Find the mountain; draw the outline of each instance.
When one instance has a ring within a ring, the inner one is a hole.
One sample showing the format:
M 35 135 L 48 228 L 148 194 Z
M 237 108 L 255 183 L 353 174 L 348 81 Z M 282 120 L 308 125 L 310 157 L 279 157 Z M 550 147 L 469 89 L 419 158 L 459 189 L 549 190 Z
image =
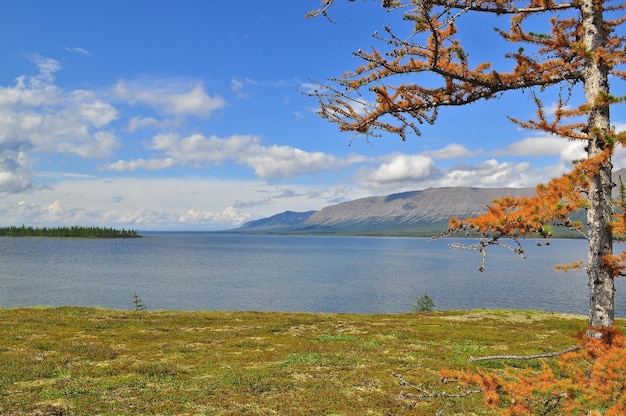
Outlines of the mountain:
M 266 232 L 277 231 L 287 231 L 293 228 L 297 228 L 312 216 L 317 211 L 301 212 L 286 211 L 263 219 L 247 222 L 236 231 Z
M 363 198 L 330 206 L 318 211 L 300 213 L 289 211 L 264 219 L 248 222 L 235 231 L 246 232 L 315 233 L 370 234 L 382 235 L 387 234 L 433 235 L 439 233 L 447 228 L 447 222 L 450 217 L 464 218 L 485 212 L 487 206 L 492 200 L 506 195 L 515 196 L 533 195 L 534 188 L 459 188 L 431 188 L 424 190 L 381 196 Z
M 448 218 L 455 217 L 462 219 L 484 213 L 488 204 L 493 200 L 505 196 L 529 196 L 534 194 L 535 188 L 478 188 L 451 187 L 447 188 L 431 188 L 419 191 L 401 193 L 384 196 L 368 197 L 341 203 L 324 208 L 320 211 L 298 212 L 287 211 L 264 219 L 249 222 L 234 231 L 256 233 L 344 234 L 355 235 L 396 235 L 429 236 L 437 235 L 448 229 Z M 555 227 L 555 237 L 580 237 L 577 233 Z M 613 173 L 614 182 L 619 185 L 621 177 L 626 177 L 626 168 Z M 574 220 L 584 221 L 584 211 L 573 215 Z M 619 198 L 619 186 L 614 186 L 613 198 Z

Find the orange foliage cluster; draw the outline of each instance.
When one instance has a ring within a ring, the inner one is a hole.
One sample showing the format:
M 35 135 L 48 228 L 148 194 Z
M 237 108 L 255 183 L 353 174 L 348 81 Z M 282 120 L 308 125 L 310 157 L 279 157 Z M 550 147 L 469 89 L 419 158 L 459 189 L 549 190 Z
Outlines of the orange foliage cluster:
M 463 220 L 456 218 L 450 219 L 447 235 L 463 231 L 475 231 L 485 238 L 496 239 L 503 237 L 536 237 L 550 238 L 552 234 L 549 225 L 554 224 L 571 228 L 583 233 L 583 225 L 579 222 L 571 221 L 569 215 L 588 206 L 589 202 L 585 195 L 588 184 L 588 178 L 598 173 L 598 168 L 609 156 L 610 149 L 594 158 L 586 159 L 578 164 L 573 171 L 558 178 L 553 179 L 545 185 L 541 184 L 536 187 L 536 194 L 532 197 L 507 197 L 493 201 L 486 214 Z M 622 184 L 622 199 L 615 201 L 616 208 L 613 214 L 613 220 L 609 225 L 616 240 L 624 240 L 626 236 L 626 187 Z M 607 254 L 602 259 L 602 266 L 613 278 L 626 275 L 626 252 L 615 254 Z M 561 271 L 584 268 L 585 263 L 578 261 L 569 264 L 557 265 L 556 269 Z
M 623 275 L 626 268 L 626 251 L 618 254 L 611 254 L 605 255 L 602 259 L 602 265 L 604 269 L 608 271 L 613 278 L 618 277 Z
M 614 218 L 611 224 L 611 228 L 616 240 L 623 241 L 626 239 L 626 188 L 620 176 L 620 199 L 614 202 L 616 206 L 616 210 L 614 214 Z M 605 255 L 602 260 L 602 265 L 610 274 L 613 278 L 624 275 L 626 270 L 626 251 L 621 253 Z
M 456 218 L 450 220 L 448 234 L 466 230 L 478 231 L 483 237 L 497 238 L 504 236 L 523 237 L 537 235 L 546 238 L 552 237 L 548 224 L 554 223 L 575 229 L 582 232 L 582 223 L 570 221 L 569 215 L 588 206 L 588 202 L 583 193 L 588 187 L 588 177 L 597 173 L 599 165 L 609 156 L 607 151 L 597 157 L 584 160 L 577 165 L 572 172 L 551 180 L 546 184 L 541 184 L 536 187 L 536 195 L 529 197 L 507 197 L 496 200 L 488 207 L 488 213 L 462 221 Z
M 554 366 L 544 364 L 541 371 L 507 369 L 505 376 L 496 376 L 493 372 L 441 370 L 442 377 L 448 380 L 455 379 L 461 386 L 476 386 L 483 392 L 486 404 L 492 407 L 502 409 L 502 415 L 563 414 L 602 414 L 608 416 L 626 415 L 626 342 L 623 334 L 614 328 L 593 328 L 603 334 L 602 339 L 585 336 L 583 331 L 580 336 L 581 349 L 563 355 Z

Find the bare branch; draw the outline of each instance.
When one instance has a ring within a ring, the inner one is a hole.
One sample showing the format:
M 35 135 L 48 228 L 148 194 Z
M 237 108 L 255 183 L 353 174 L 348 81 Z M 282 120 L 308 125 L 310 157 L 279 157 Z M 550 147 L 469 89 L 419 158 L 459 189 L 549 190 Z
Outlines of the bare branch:
M 392 376 L 399 379 L 399 385 L 412 388 L 418 391 L 418 394 L 413 394 L 402 391 L 400 392 L 399 399 L 416 399 L 421 400 L 427 398 L 462 398 L 474 394 L 478 394 L 484 391 L 480 389 L 471 389 L 458 393 L 436 392 L 432 392 L 425 389 L 423 385 L 416 385 L 405 381 L 401 375 L 394 372 L 392 372 Z
M 312 18 L 317 17 L 321 15 L 328 19 L 330 23 L 335 23 L 330 17 L 327 12 L 327 10 L 331 7 L 334 2 L 334 0 L 325 0 L 323 3 L 323 7 L 319 9 L 308 12 L 306 15 L 307 18 Z
M 484 272 L 486 265 L 487 247 L 497 245 L 505 248 L 519 255 L 522 259 L 526 259 L 527 255 L 520 242 L 513 238 L 512 239 L 516 244 L 516 248 L 502 241 L 497 237 L 490 238 L 481 238 L 477 244 L 471 244 L 451 243 L 450 246 L 455 249 L 474 250 L 479 252 L 482 256 L 482 261 L 478 271 Z
M 582 349 L 580 346 L 573 346 L 566 349 L 560 351 L 548 353 L 529 355 L 525 356 L 513 355 L 502 355 L 479 357 L 472 357 L 468 358 L 468 362 L 476 362 L 480 361 L 500 359 L 521 360 L 528 360 L 542 358 L 549 358 L 557 356 Z

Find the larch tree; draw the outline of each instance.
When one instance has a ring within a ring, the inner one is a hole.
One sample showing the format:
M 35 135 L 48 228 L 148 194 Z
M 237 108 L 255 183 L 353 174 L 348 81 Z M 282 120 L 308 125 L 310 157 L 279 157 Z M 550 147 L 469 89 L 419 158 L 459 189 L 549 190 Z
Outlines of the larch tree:
M 439 109 L 467 105 L 513 92 L 531 94 L 537 106 L 536 118 L 526 121 L 509 117 L 516 125 L 574 141 L 584 142 L 587 157 L 574 162 L 572 172 L 537 186 L 535 197 L 509 198 L 493 201 L 486 214 L 470 219 L 451 219 L 447 236 L 459 232 L 478 232 L 481 238 L 474 248 L 483 254 L 483 269 L 487 247 L 496 244 L 506 245 L 501 239 L 510 237 L 515 243 L 510 247 L 523 256 L 524 250 L 518 239 L 527 237 L 551 238 L 552 225 L 562 225 L 578 231 L 588 239 L 588 259 L 562 268 L 585 267 L 589 278 L 589 327 L 611 327 L 614 323 L 615 278 L 625 273 L 626 253 L 613 254 L 613 240 L 625 234 L 624 198 L 617 205 L 612 197 L 612 158 L 615 148 L 626 144 L 626 132 L 619 132 L 611 125 L 610 108 L 625 99 L 611 94 L 609 84 L 626 80 L 625 39 L 620 29 L 625 21 L 626 4 L 602 0 L 382 0 L 382 8 L 403 13 L 403 21 L 413 26 L 411 36 L 399 36 L 393 28 L 385 27 L 383 34 L 373 33 L 386 50 L 359 50 L 354 54 L 363 61 L 362 65 L 320 86 L 313 94 L 320 100 L 320 115 L 339 126 L 340 131 L 350 131 L 370 137 L 392 132 L 405 140 L 408 134 L 420 135 L 419 124 L 436 122 Z M 468 52 L 463 46 L 459 20 L 476 13 L 493 16 L 500 23 L 505 20 L 505 28 L 494 28 L 498 35 L 510 44 L 510 51 L 504 55 L 501 69 L 488 62 L 471 66 Z M 558 104 L 553 114 L 544 108 L 540 94 L 558 89 Z M 308 16 L 328 16 L 335 0 L 323 0 L 320 9 L 310 12 Z M 583 209 L 587 212 L 586 225 L 572 220 L 571 215 Z M 548 28 L 537 33 L 537 27 Z

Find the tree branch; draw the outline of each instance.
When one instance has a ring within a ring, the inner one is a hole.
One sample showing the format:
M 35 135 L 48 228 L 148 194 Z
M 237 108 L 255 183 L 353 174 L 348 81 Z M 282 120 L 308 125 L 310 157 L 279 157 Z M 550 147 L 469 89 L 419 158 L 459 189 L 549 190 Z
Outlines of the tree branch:
M 457 249 L 474 250 L 479 252 L 482 256 L 482 261 L 479 267 L 479 271 L 483 272 L 486 266 L 487 246 L 497 245 L 508 249 L 514 253 L 519 255 L 522 259 L 526 259 L 527 255 L 520 242 L 513 238 L 511 239 L 516 243 L 517 247 L 513 247 L 501 241 L 496 236 L 491 238 L 481 238 L 477 244 L 471 244 L 451 243 L 450 247 Z
M 392 372 L 392 376 L 399 379 L 400 386 L 410 387 L 420 392 L 419 394 L 413 394 L 407 393 L 403 391 L 400 392 L 399 399 L 414 399 L 437 398 L 462 398 L 474 394 L 482 393 L 484 391 L 481 389 L 470 389 L 463 392 L 458 393 L 434 392 L 427 390 L 421 385 L 415 385 L 405 381 L 401 375 L 394 372 Z
M 476 357 L 472 357 L 468 358 L 468 362 L 475 362 L 489 360 L 500 359 L 523 360 L 528 360 L 542 358 L 548 358 L 553 357 L 582 349 L 580 346 L 573 346 L 566 349 L 560 351 L 548 353 L 523 356 L 513 355 L 500 355 L 494 356 Z
M 321 15 L 327 18 L 331 23 L 335 23 L 330 17 L 327 12 L 327 11 L 331 6 L 333 4 L 334 0 L 326 0 L 326 1 L 322 8 L 308 12 L 306 13 L 305 17 L 310 18 L 312 18 L 317 17 Z

